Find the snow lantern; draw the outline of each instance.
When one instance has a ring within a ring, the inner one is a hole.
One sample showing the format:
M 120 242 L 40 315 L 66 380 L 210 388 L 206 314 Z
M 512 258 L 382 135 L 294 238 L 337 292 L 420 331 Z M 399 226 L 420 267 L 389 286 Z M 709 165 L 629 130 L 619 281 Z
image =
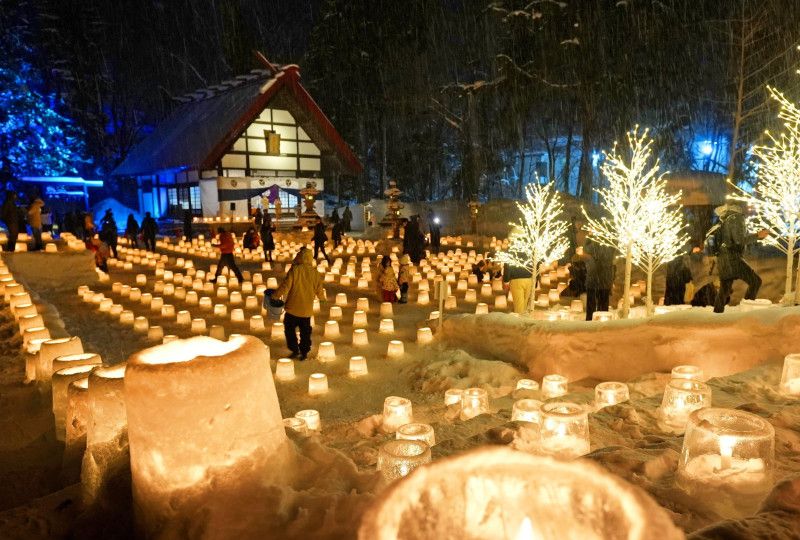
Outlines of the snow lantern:
M 368 368 L 366 358 L 363 356 L 351 356 L 349 364 L 349 373 L 350 377 L 359 377 L 368 374 Z
M 524 378 L 518 380 L 516 386 L 515 391 L 515 395 L 528 394 L 539 390 L 539 385 L 536 381 L 531 379 Z
M 502 295 L 501 295 L 494 297 L 494 305 L 495 309 L 499 309 L 502 310 L 507 309 L 508 305 L 506 296 Z
M 672 379 L 666 386 L 659 412 L 662 426 L 671 431 L 682 432 L 685 428 L 689 415 L 695 410 L 710 407 L 712 398 L 711 388 L 703 382 L 686 379 Z
M 483 314 L 487 314 L 489 313 L 488 304 L 481 302 L 476 304 L 475 314 L 478 315 Z
M 369 344 L 367 330 L 363 328 L 358 328 L 353 331 L 352 342 L 353 346 L 366 346 Z
M 334 343 L 328 341 L 320 343 L 317 356 L 320 362 L 330 362 L 335 361 L 336 357 L 335 348 Z
M 614 319 L 614 317 L 612 313 L 608 311 L 595 311 L 592 316 L 592 321 L 605 322 L 610 321 Z
M 418 440 L 395 439 L 387 442 L 382 445 L 379 451 L 377 463 L 377 468 L 386 481 L 390 482 L 406 476 L 419 467 L 431 462 L 431 456 L 430 447 L 425 442 Z
M 230 317 L 231 321 L 236 323 L 240 322 L 244 322 L 245 318 L 244 314 L 244 310 L 241 308 L 234 308 L 231 312 Z
M 332 320 L 338 320 L 342 318 L 342 313 L 343 315 L 342 308 L 339 306 L 331 306 L 329 310 L 329 318 Z
M 12 311 L 14 316 L 17 320 L 24 316 L 31 315 L 36 315 L 38 312 L 36 306 L 33 304 L 22 304 L 16 306 Z
M 293 360 L 286 358 L 279 358 L 277 361 L 275 375 L 275 379 L 279 381 L 289 381 L 295 379 L 295 373 L 294 364 Z
M 390 334 L 394 332 L 394 326 L 393 319 L 387 318 L 385 319 L 381 319 L 379 326 L 379 333 L 386 334 Z
M 600 383 L 595 386 L 595 406 L 598 410 L 605 407 L 615 405 L 629 400 L 629 388 L 625 383 L 612 381 Z
M 317 410 L 310 409 L 298 411 L 295 415 L 295 417 L 304 421 L 306 425 L 308 430 L 315 431 L 319 431 L 321 428 L 321 421 L 319 412 Z
M 387 358 L 401 358 L 404 354 L 404 343 L 399 340 L 391 340 L 388 345 L 387 350 Z
M 260 315 L 252 315 L 249 320 L 249 328 L 251 332 L 257 333 L 261 333 L 265 332 L 266 327 L 265 326 L 263 317 Z
M 171 334 L 168 334 L 163 336 L 162 343 L 164 344 L 179 340 L 179 336 Z
M 214 316 L 221 317 L 226 317 L 227 315 L 227 305 L 225 304 L 215 304 L 213 310 L 213 312 Z
M 303 435 L 307 435 L 308 428 L 305 420 L 301 418 L 293 417 L 283 419 L 284 426 L 287 430 L 291 430 L 299 434 Z
M 134 320 L 133 328 L 135 332 L 140 333 L 147 333 L 149 329 L 149 323 L 147 318 L 143 316 L 137 316 Z
M 691 365 L 680 365 L 674 367 L 671 371 L 671 379 L 680 379 L 704 381 L 704 373 L 701 367 Z
M 417 304 L 420 305 L 426 305 L 430 304 L 429 291 L 421 290 L 418 293 L 417 300 Z
M 358 536 L 359 540 L 407 540 L 471 538 L 508 538 L 515 539 L 552 538 L 626 538 L 630 540 L 679 540 L 685 536 L 673 523 L 668 513 L 643 491 L 590 461 L 561 462 L 504 448 L 483 447 L 473 451 L 438 460 L 388 487 L 379 496 L 363 517 Z
M 308 387 L 308 393 L 310 396 L 314 396 L 326 394 L 328 391 L 328 380 L 326 375 L 322 373 L 313 373 L 309 376 Z
M 64 441 L 66 432 L 65 422 L 67 402 L 67 393 L 69 384 L 76 380 L 88 377 L 89 373 L 97 366 L 93 365 L 79 365 L 81 366 L 68 367 L 53 373 L 52 380 L 52 407 L 55 423 L 56 438 L 60 441 Z
M 140 297 L 140 302 L 142 305 L 146 307 L 150 306 L 153 300 L 153 295 L 150 293 L 142 293 Z
M 431 448 L 435 443 L 435 435 L 433 427 L 428 424 L 422 423 L 408 423 L 398 427 L 396 433 L 396 438 L 403 440 L 417 440 L 425 442 Z
M 149 326 L 147 333 L 147 337 L 148 341 L 155 342 L 163 342 L 164 333 L 163 328 L 157 325 L 155 326 Z
M 542 394 L 545 399 L 549 399 L 565 395 L 568 391 L 568 380 L 565 376 L 557 374 L 550 374 L 544 376 L 542 380 Z
M 129 310 L 123 310 L 119 316 L 119 320 L 121 324 L 129 325 L 133 325 L 135 317 L 133 312 Z
M 380 308 L 380 314 L 379 312 L 381 318 L 389 318 L 393 317 L 393 308 L 391 302 L 382 302 Z
M 382 427 L 383 431 L 389 433 L 396 432 L 400 426 L 413 422 L 412 404 L 410 400 L 406 398 L 395 396 L 390 396 L 384 399 L 382 422 Z
M 196 318 L 191 320 L 191 333 L 198 335 L 206 333 L 206 320 L 203 318 Z
M 189 311 L 185 310 L 179 310 L 176 315 L 176 324 L 180 326 L 190 326 L 192 322 L 191 315 Z
M 726 518 L 744 517 L 754 514 L 773 487 L 775 433 L 772 425 L 759 416 L 739 410 L 718 408 L 703 408 L 691 413 L 687 423 L 678 471 L 678 483 L 701 504 L 710 504 L 719 516 Z
M 362 310 L 358 309 L 354 311 L 353 317 L 353 321 L 352 326 L 355 328 L 364 328 L 368 325 L 367 316 L 366 312 Z
M 284 467 L 287 440 L 269 364 L 269 357 L 264 343 L 251 336 L 236 336 L 225 342 L 201 336 L 149 348 L 132 355 L 128 361 L 124 381 L 133 493 L 137 521 L 144 536 L 160 536 L 167 529 L 187 531 L 200 511 L 207 529 L 226 537 L 257 536 L 250 510 L 256 505 L 268 504 L 262 485 Z M 230 504 L 230 500 L 240 500 L 246 492 L 247 504 Z
M 555 457 L 570 459 L 587 454 L 590 450 L 588 416 L 584 407 L 573 403 L 565 402 L 550 402 L 542 405 L 541 412 L 542 417 L 539 442 L 541 451 Z
M 482 388 L 469 388 L 464 390 L 461 396 L 461 411 L 460 416 L 461 420 L 467 420 L 482 414 L 489 412 L 489 401 L 488 392 Z
M 539 400 L 528 398 L 516 400 L 512 407 L 512 415 L 511 420 L 516 421 L 540 424 L 541 422 L 541 410 L 543 403 Z
M 800 354 L 794 353 L 786 356 L 784 360 L 783 368 L 780 385 L 780 391 L 784 394 L 791 396 L 796 396 L 800 395 Z
M 50 339 L 41 343 L 38 354 L 38 358 L 36 366 L 36 379 L 40 381 L 50 381 L 53 371 L 53 362 L 55 358 L 66 355 L 80 354 L 84 352 L 80 337 L 74 336 L 66 338 Z
M 421 345 L 430 344 L 433 340 L 433 336 L 431 328 L 427 327 L 422 327 L 417 330 L 417 343 Z
M 49 330 L 43 326 L 38 327 L 34 327 L 26 329 L 23 333 L 23 347 L 27 346 L 32 340 L 39 339 L 43 339 L 50 340 L 51 338 Z
M 578 299 L 573 299 L 570 303 L 570 311 L 573 313 L 578 313 L 582 312 L 584 308 L 582 300 Z
M 327 339 L 331 339 L 338 338 L 340 335 L 338 322 L 335 320 L 329 320 L 325 323 L 323 337 Z
M 85 505 L 91 505 L 105 488 L 108 481 L 116 472 L 127 467 L 129 462 L 127 435 L 127 419 L 124 400 L 124 375 L 127 364 L 123 363 L 108 367 L 96 366 L 89 376 L 88 401 L 90 413 L 87 423 L 86 438 L 86 451 L 83 458 L 81 477 L 83 500 Z
M 281 322 L 274 322 L 271 327 L 271 332 L 270 336 L 272 340 L 276 340 L 280 339 L 284 337 L 284 324 Z
M 150 302 L 150 308 L 152 312 L 156 313 L 160 313 L 164 304 L 163 297 L 153 297 Z
M 469 289 L 465 292 L 464 301 L 470 303 L 475 303 L 477 300 L 477 293 L 475 289 Z
M 20 334 L 23 334 L 26 329 L 34 327 L 40 327 L 44 325 L 44 323 L 41 315 L 37 313 L 38 314 L 28 315 L 19 318 L 17 322 Z
M 455 405 L 460 405 L 462 400 L 462 396 L 464 391 L 461 389 L 453 388 L 445 391 L 445 396 L 444 400 L 446 406 Z
M 345 293 L 337 293 L 335 299 L 335 304 L 338 306 L 342 307 L 347 306 L 347 297 Z

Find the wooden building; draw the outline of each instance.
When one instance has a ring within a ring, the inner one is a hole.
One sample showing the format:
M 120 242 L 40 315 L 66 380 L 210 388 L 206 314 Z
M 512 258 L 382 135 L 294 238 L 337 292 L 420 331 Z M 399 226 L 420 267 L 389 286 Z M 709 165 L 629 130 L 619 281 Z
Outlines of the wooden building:
M 157 217 L 180 217 L 187 209 L 196 216 L 229 218 L 246 217 L 253 208 L 269 206 L 273 212 L 277 200 L 284 216 L 293 212 L 301 205 L 299 191 L 310 184 L 324 191 L 325 181 L 339 175 L 358 175 L 362 168 L 357 158 L 301 83 L 299 67 L 295 65 L 275 66 L 259 55 L 264 67 L 209 88 L 199 90 L 176 99 L 182 103 L 142 141 L 134 147 L 126 158 L 111 174 L 115 177 L 135 178 L 138 186 L 139 210 Z

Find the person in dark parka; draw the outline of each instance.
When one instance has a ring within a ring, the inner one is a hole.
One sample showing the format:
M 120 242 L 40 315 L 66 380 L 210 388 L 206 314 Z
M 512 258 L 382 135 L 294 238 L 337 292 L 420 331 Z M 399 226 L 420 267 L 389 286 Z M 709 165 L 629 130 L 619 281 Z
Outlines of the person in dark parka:
M 611 248 L 595 241 L 590 237 L 584 251 L 586 258 L 586 291 L 587 295 L 586 320 L 591 322 L 594 311 L 607 311 L 609 307 L 609 299 L 614 279 L 614 267 L 615 251 Z
M 7 189 L 5 199 L 0 210 L 1 217 L 5 224 L 7 231 L 8 238 L 4 250 L 10 252 L 14 252 L 19 232 L 19 212 L 16 205 L 17 196 L 15 192 Z
M 681 255 L 666 264 L 666 287 L 664 301 L 664 305 L 679 305 L 685 303 L 686 287 L 692 280 L 692 274 L 686 262 L 686 256 Z
M 313 257 L 316 261 L 319 252 L 321 251 L 326 260 L 330 263 L 330 259 L 325 250 L 325 245 L 328 239 L 327 236 L 326 229 L 321 217 L 317 217 L 317 222 L 314 227 L 313 236 L 314 250 Z
M 762 280 L 743 259 L 745 248 L 758 240 L 763 240 L 768 235 L 768 231 L 762 229 L 756 234 L 748 234 L 746 226 L 745 218 L 740 207 L 734 204 L 727 204 L 714 209 L 721 222 L 721 227 L 719 235 L 721 242 L 718 248 L 717 261 L 720 283 L 714 307 L 714 312 L 722 313 L 730 297 L 733 282 L 738 279 L 745 281 L 748 285 L 744 298 L 750 300 L 756 299 Z

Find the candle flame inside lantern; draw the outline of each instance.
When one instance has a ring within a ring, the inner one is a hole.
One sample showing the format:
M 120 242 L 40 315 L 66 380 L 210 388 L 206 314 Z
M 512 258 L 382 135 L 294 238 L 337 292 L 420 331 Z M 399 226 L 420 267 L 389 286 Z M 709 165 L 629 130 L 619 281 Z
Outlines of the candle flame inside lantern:
M 720 454 L 721 458 L 720 463 L 720 469 L 723 470 L 730 468 L 734 447 L 736 443 L 736 438 L 729 435 L 723 435 L 719 437 Z
M 516 536 L 516 540 L 535 540 L 536 538 L 530 518 L 525 517 L 522 522 L 520 526 Z

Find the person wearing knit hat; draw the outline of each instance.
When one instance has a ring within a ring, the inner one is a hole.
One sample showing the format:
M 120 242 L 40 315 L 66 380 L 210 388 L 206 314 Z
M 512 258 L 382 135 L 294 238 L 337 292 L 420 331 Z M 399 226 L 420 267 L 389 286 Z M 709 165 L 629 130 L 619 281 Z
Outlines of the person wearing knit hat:
M 411 261 L 409 255 L 403 255 L 400 259 L 400 263 L 397 280 L 400 288 L 400 295 L 399 304 L 405 304 L 408 300 L 408 292 L 411 280 Z

